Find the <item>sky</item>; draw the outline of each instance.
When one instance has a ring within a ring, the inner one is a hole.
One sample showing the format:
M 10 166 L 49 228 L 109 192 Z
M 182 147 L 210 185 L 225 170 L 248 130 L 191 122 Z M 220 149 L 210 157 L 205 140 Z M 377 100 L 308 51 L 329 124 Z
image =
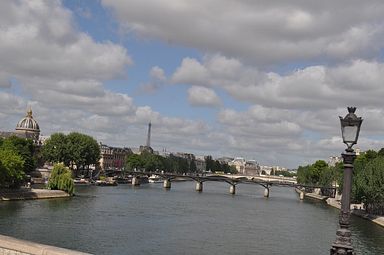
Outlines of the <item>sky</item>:
M 289 168 L 310 164 L 317 160 L 340 155 L 345 148 L 341 138 L 339 117 L 347 114 L 347 106 L 357 106 L 356 114 L 364 118 L 357 147 L 363 150 L 384 148 L 384 58 L 384 0 L 365 1 L 355 0 L 324 1 L 312 0 L 202 0 L 198 1 L 178 0 L 113 0 L 83 1 L 1 0 L 0 5 L 0 131 L 12 131 L 30 106 L 44 136 L 57 132 L 81 132 L 92 136 L 102 143 L 113 146 L 137 147 L 146 143 L 147 125 L 152 122 L 151 146 L 157 151 L 186 152 L 201 155 L 240 157 L 257 160 L 261 165 L 277 165 Z

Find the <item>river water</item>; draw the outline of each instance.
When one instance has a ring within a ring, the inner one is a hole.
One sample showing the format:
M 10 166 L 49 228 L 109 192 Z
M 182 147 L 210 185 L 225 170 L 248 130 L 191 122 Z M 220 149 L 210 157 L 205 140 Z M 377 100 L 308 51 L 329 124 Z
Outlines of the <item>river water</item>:
M 120 185 L 116 187 L 99 187 L 95 186 L 77 187 L 75 197 L 62 199 L 0 202 L 0 233 L 28 240 L 96 254 L 272 254 L 328 254 L 336 233 L 338 218 L 338 211 L 321 203 L 308 200 L 300 201 L 293 189 L 285 187 L 272 187 L 269 199 L 263 197 L 263 187 L 243 184 L 237 186 L 236 195 L 229 195 L 229 185 L 225 183 L 208 182 L 204 184 L 204 191 L 200 193 L 194 191 L 194 182 L 175 182 L 169 191 L 163 189 L 161 183 L 153 184 L 145 184 L 135 188 L 130 185 Z M 368 221 L 352 216 L 353 244 L 357 254 L 375 255 L 384 254 L 384 229 Z

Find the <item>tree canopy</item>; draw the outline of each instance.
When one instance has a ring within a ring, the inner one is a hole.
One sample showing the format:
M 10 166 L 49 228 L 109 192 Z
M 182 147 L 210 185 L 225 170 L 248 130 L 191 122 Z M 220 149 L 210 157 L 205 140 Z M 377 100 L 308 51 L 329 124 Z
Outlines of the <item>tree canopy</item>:
M 13 150 L 14 151 L 21 157 L 24 162 L 23 166 L 23 170 L 25 173 L 29 173 L 35 170 L 37 165 L 37 160 L 35 154 L 36 149 L 34 144 L 32 140 L 30 139 L 21 138 L 16 136 L 12 136 L 5 139 L 1 142 L 1 147 L 5 149 Z
M 23 182 L 25 175 L 24 170 L 23 172 L 24 166 L 24 161 L 20 155 L 16 151 L 9 148 L 5 148 L 1 147 L 0 150 L 0 187 L 7 188 L 15 188 L 19 186 Z
M 381 152 L 384 150 L 380 150 L 377 154 L 375 151 L 370 150 L 357 157 L 354 164 L 354 172 L 352 190 L 352 199 L 356 202 L 361 202 L 365 204 L 365 207 L 368 213 L 382 215 L 384 214 L 384 157 Z
M 135 154 L 130 155 L 126 160 L 125 164 L 125 168 L 129 170 L 135 170 L 157 171 L 157 170 L 175 173 L 195 173 L 198 171 L 195 158 L 189 158 L 189 159 L 177 156 L 172 154 L 167 157 L 164 157 L 147 152 L 143 152 L 143 153 L 139 155 Z M 213 160 L 210 155 L 206 160 L 206 164 L 212 164 L 211 168 L 215 171 L 231 172 L 232 173 L 236 172 L 236 170 L 226 164 L 223 164 L 218 161 Z
M 44 146 L 42 151 L 44 159 L 50 162 L 57 163 L 62 163 L 73 170 L 76 165 L 76 170 L 88 168 L 91 164 L 97 164 L 100 157 L 100 148 L 97 142 L 93 137 L 83 134 L 77 132 L 73 132 L 67 135 L 60 133 L 52 134 L 50 138 L 46 142 Z
M 27 174 L 35 170 L 37 164 L 36 155 L 36 148 L 32 140 L 13 136 L 4 139 L 0 137 L 0 186 L 2 187 L 11 188 L 20 186 L 24 180 L 26 172 Z
M 55 190 L 62 190 L 66 192 L 71 195 L 73 195 L 74 191 L 74 183 L 72 178 L 72 174 L 69 168 L 65 167 L 64 164 L 55 164 L 52 170 L 48 183 L 48 189 Z
M 335 177 L 334 172 L 327 164 L 324 160 L 318 160 L 313 164 L 305 166 L 299 166 L 298 170 L 297 171 L 297 179 L 298 183 L 305 184 L 315 185 L 330 186 Z
M 352 193 L 351 198 L 354 203 L 364 203 L 365 208 L 368 213 L 379 215 L 384 215 L 384 147 L 377 152 L 373 150 L 369 150 L 357 156 L 354 162 L 354 166 L 352 184 Z M 335 180 L 339 186 L 338 190 L 341 191 L 343 186 L 343 171 L 344 167 L 342 162 L 338 163 L 333 167 L 328 167 L 324 161 L 320 160 L 311 165 L 303 166 L 298 167 L 297 178 L 298 183 L 326 186 L 331 185 Z

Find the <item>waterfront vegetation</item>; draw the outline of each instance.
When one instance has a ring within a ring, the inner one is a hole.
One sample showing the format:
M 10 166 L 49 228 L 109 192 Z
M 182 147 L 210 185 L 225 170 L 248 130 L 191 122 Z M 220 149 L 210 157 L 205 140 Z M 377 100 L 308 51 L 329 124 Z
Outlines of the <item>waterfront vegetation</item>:
M 276 171 L 272 171 L 271 174 L 272 176 L 272 174 L 276 176 L 281 176 L 279 175 L 286 177 L 295 177 L 296 175 L 296 173 L 294 172 L 289 171 L 275 170 Z
M 96 140 L 90 136 L 75 132 L 66 135 L 59 133 L 53 134 L 42 147 L 34 145 L 31 139 L 20 138 L 16 136 L 12 136 L 7 138 L 0 138 L 0 188 L 17 188 L 27 181 L 26 176 L 36 169 L 37 166 L 43 162 L 60 163 L 54 167 L 51 178 L 48 185 L 49 189 L 58 189 L 63 190 L 71 194 L 73 193 L 73 184 L 72 175 L 76 176 L 78 171 L 89 169 L 90 165 L 97 164 L 100 157 L 100 149 Z
M 28 174 L 36 168 L 37 160 L 35 153 L 35 147 L 32 141 L 14 136 L 12 136 L 4 139 L 0 137 L 0 188 L 17 188 L 24 182 L 26 174 Z
M 70 169 L 60 162 L 59 164 L 55 164 L 53 168 L 47 185 L 48 189 L 55 190 L 62 190 L 66 192 L 71 195 L 75 194 L 74 193 L 74 182 L 72 178 L 72 173 Z
M 369 150 L 357 156 L 354 162 L 353 180 L 352 187 L 352 203 L 363 203 L 367 213 L 378 215 L 384 215 L 384 149 L 382 149 L 377 152 L 373 150 Z M 334 166 L 328 166 L 324 160 L 318 160 L 313 164 L 299 167 L 297 173 L 297 179 L 298 183 L 305 184 L 326 186 L 330 186 L 337 182 L 339 191 L 342 191 L 344 163 L 338 163 Z
M 42 149 L 42 153 L 44 160 L 54 163 L 62 163 L 73 171 L 74 175 L 77 176 L 80 171 L 89 169 L 90 165 L 94 165 L 97 164 L 100 158 L 100 150 L 99 146 L 97 142 L 93 137 L 83 134 L 77 132 L 73 132 L 67 135 L 62 133 L 58 133 L 52 134 L 50 138 L 46 142 Z
M 172 154 L 168 157 L 164 157 L 147 152 L 143 152 L 143 153 L 139 155 L 135 154 L 130 155 L 127 159 L 125 163 L 125 169 L 130 170 L 137 170 L 154 171 L 163 170 L 167 172 L 176 173 L 196 173 L 197 171 L 196 161 L 192 156 L 190 159 L 182 158 Z M 232 167 L 225 163 L 222 163 L 216 160 L 213 160 L 211 156 L 205 157 L 206 171 L 232 173 L 236 173 L 236 169 Z

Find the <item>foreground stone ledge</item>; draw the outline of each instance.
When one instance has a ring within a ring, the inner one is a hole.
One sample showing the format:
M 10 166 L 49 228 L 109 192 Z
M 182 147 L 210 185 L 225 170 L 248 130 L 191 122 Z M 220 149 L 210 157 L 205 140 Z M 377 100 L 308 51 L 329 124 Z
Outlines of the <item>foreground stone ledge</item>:
M 52 246 L 40 244 L 28 241 L 22 240 L 7 236 L 0 235 L 0 255 L 63 255 L 67 254 L 68 255 L 86 255 L 90 253 L 85 253 L 71 250 Z
M 0 199 L 4 201 L 19 200 L 44 199 L 69 197 L 70 195 L 67 193 L 63 191 L 59 190 L 37 189 L 26 189 L 22 188 L 24 189 L 14 190 L 0 190 Z

